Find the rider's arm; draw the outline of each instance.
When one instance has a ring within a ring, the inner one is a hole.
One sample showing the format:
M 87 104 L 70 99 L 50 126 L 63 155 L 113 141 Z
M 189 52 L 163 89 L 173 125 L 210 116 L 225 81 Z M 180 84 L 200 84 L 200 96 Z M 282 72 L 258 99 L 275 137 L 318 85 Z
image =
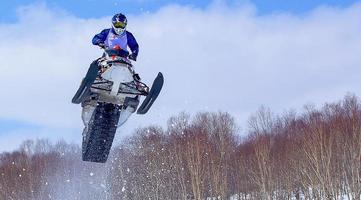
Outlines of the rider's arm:
M 110 29 L 104 29 L 104 30 L 100 32 L 101 33 L 95 35 L 92 40 L 93 45 L 99 45 L 100 43 L 104 43 L 106 39 L 108 34 L 109 34 Z
M 135 58 L 135 60 L 138 55 L 139 50 L 139 46 L 135 38 L 132 33 L 131 33 L 127 31 L 127 33 L 126 31 L 127 35 L 128 45 L 131 51 L 131 52 Z

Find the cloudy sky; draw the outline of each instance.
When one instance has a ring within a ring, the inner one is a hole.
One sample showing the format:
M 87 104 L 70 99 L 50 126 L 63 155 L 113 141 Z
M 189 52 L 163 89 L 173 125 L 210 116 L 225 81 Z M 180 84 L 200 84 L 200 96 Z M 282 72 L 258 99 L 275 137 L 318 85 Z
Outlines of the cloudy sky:
M 57 1 L 6 0 L 0 2 L 0 68 L 2 75 L 0 82 L 2 94 L 0 100 L 0 151 L 15 149 L 24 139 L 49 138 L 54 141 L 64 139 L 69 142 L 80 143 L 82 124 L 80 117 L 81 107 L 70 103 L 71 99 L 87 69 L 90 62 L 101 55 L 101 50 L 91 45 L 93 35 L 110 26 L 110 17 L 118 11 L 127 14 L 129 23 L 128 30 L 134 34 L 140 45 L 140 55 L 136 64 L 136 69 L 146 83 L 150 84 L 158 71 L 162 71 L 166 80 L 164 88 L 158 100 L 148 114 L 143 116 L 132 116 L 126 125 L 118 133 L 118 139 L 140 126 L 155 124 L 165 125 L 168 117 L 183 111 L 194 113 L 198 111 L 227 111 L 235 117 L 241 128 L 245 128 L 247 118 L 263 104 L 279 114 L 288 109 L 301 109 L 304 104 L 311 103 L 318 105 L 339 100 L 348 92 L 359 95 L 361 91 L 360 79 L 361 69 L 361 1 L 317 0 L 290 1 L 282 0 L 229 1 L 221 0 L 212 1 L 124 0 L 111 0 L 104 2 L 96 0 L 73 1 L 69 0 Z

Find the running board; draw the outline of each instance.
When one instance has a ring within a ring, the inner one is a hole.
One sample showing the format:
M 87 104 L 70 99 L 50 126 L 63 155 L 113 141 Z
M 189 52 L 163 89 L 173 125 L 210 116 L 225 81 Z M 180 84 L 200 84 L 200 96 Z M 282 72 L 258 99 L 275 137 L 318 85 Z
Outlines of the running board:
M 152 85 L 151 89 L 149 93 L 137 111 L 137 114 L 146 114 L 151 107 L 154 102 L 157 98 L 163 86 L 164 80 L 163 74 L 160 72 L 159 72 Z

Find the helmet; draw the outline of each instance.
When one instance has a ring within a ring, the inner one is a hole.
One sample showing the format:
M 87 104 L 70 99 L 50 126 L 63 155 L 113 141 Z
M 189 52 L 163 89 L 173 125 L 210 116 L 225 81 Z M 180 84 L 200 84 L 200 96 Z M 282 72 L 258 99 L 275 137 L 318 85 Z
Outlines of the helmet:
M 127 24 L 127 20 L 126 16 L 120 13 L 115 15 L 114 15 L 112 19 L 112 27 L 114 32 L 119 35 L 123 33 L 125 30 Z

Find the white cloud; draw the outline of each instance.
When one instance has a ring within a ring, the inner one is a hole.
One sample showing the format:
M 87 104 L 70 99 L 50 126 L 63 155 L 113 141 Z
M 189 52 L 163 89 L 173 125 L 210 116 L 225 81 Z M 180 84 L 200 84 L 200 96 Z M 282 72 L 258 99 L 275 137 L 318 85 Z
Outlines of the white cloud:
M 183 110 L 191 112 L 206 110 L 213 111 L 227 111 L 236 116 L 241 124 L 262 104 L 270 107 L 276 111 L 292 108 L 299 108 L 305 103 L 311 102 L 320 103 L 340 99 L 347 92 L 360 93 L 361 49 L 361 3 L 345 8 L 322 7 L 302 16 L 298 16 L 287 13 L 261 16 L 256 15 L 253 6 L 232 8 L 215 4 L 204 10 L 178 6 L 167 6 L 155 13 L 133 16 L 129 16 L 129 30 L 133 32 L 140 44 L 140 56 L 135 68 L 149 85 L 157 72 L 162 71 L 166 79 L 164 90 L 148 115 L 132 117 L 127 125 L 128 129 L 151 122 L 164 124 L 168 116 Z M 51 10 L 44 5 L 36 5 L 19 10 L 19 22 L 12 24 L 0 24 L 0 61 L 2 93 L 0 118 L 21 120 L 39 125 L 50 129 L 61 128 L 81 128 L 80 107 L 69 103 L 87 69 L 90 62 L 102 53 L 99 49 L 91 45 L 91 37 L 103 28 L 108 27 L 110 16 L 99 19 L 79 19 L 64 12 Z
M 308 101 L 319 103 L 339 99 L 348 91 L 357 93 L 361 91 L 357 77 L 360 71 L 361 59 L 359 55 L 361 51 L 361 37 L 360 12 L 361 4 L 356 4 L 348 9 L 320 8 L 302 17 L 284 14 L 261 16 L 256 16 L 249 9 L 237 8 L 231 8 L 218 10 L 213 8 L 205 11 L 181 7 L 168 7 L 155 14 L 136 18 L 133 22 L 134 29 L 143 45 L 143 56 L 139 69 L 148 73 L 147 66 L 155 66 L 164 71 L 167 80 L 163 96 L 160 100 L 158 105 L 169 105 L 167 109 L 174 110 L 225 110 L 240 116 L 245 113 L 254 112 L 262 103 L 278 111 L 292 107 L 300 107 Z

